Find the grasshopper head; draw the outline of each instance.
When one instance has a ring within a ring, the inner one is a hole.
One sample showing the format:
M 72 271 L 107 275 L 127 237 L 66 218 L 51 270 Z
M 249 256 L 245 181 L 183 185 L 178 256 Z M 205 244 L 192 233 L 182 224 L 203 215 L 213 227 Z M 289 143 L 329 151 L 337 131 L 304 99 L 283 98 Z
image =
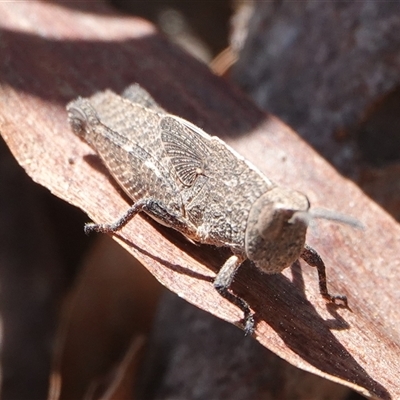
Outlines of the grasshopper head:
M 298 259 L 303 249 L 305 242 L 306 231 L 308 226 L 308 220 L 307 216 L 310 205 L 308 199 L 304 194 L 279 187 L 275 187 L 265 193 L 254 202 L 250 210 L 245 237 L 245 249 L 247 257 L 251 260 L 255 262 L 256 266 L 266 273 L 278 273 Z

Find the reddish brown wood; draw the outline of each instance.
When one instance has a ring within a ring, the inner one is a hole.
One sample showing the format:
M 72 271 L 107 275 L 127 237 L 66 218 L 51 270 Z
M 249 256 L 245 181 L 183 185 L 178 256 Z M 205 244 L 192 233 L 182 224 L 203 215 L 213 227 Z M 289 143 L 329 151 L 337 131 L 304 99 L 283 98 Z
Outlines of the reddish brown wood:
M 15 157 L 35 181 L 47 187 L 52 193 L 81 208 L 96 222 L 112 221 L 126 209 L 127 202 L 90 149 L 71 133 L 66 119 L 65 104 L 78 95 L 87 96 L 106 87 L 120 92 L 130 82 L 138 82 L 151 93 L 162 106 L 204 128 L 208 133 L 220 136 L 275 181 L 307 193 L 313 205 L 335 210 L 354 216 L 366 225 L 364 232 L 326 222 L 319 222 L 309 231 L 308 242 L 320 252 L 327 265 L 328 284 L 332 291 L 348 295 L 351 310 L 333 310 L 319 297 L 316 271 L 306 266 L 293 268 L 275 276 L 261 275 L 250 263 L 242 267 L 232 288 L 247 300 L 256 313 L 258 322 L 255 336 L 258 341 L 294 365 L 354 388 L 363 394 L 386 399 L 400 397 L 398 382 L 400 351 L 400 292 L 397 287 L 400 276 L 400 229 L 397 223 L 368 198 L 352 183 L 342 177 L 304 143 L 284 124 L 272 116 L 262 113 L 237 89 L 211 74 L 206 67 L 188 56 L 157 34 L 152 26 L 142 20 L 112 14 L 100 4 L 97 8 L 91 3 L 91 11 L 77 11 L 65 5 L 33 2 L 0 4 L 2 49 L 2 62 L 0 66 L 0 130 Z M 210 282 L 228 253 L 208 247 L 191 245 L 176 233 L 137 217 L 121 231 L 116 240 L 143 263 L 164 285 L 195 305 L 235 324 L 241 317 L 241 311 L 217 295 Z

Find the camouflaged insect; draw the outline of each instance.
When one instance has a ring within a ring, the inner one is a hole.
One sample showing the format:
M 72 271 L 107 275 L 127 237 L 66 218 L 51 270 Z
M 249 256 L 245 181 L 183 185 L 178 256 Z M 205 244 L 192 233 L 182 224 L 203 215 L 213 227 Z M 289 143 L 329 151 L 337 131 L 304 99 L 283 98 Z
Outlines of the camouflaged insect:
M 97 152 L 114 178 L 135 203 L 117 222 L 110 224 L 86 224 L 85 231 L 116 232 L 139 212 L 144 212 L 160 223 L 175 229 L 191 240 L 201 243 L 229 247 L 233 253 L 221 268 L 214 281 L 214 286 L 220 294 L 238 306 L 244 313 L 244 328 L 247 333 L 252 333 L 254 326 L 254 317 L 247 302 L 229 291 L 235 273 L 244 260 L 249 259 L 262 271 L 269 274 L 278 273 L 300 258 L 318 269 L 320 290 L 323 297 L 332 302 L 341 301 L 347 307 L 346 296 L 333 296 L 328 293 L 324 263 L 315 251 L 304 243 L 308 224 L 309 202 L 304 194 L 277 186 L 252 165 L 220 139 L 209 135 L 193 124 L 163 110 L 145 90 L 138 85 L 132 85 L 120 96 L 108 90 L 97 93 L 88 99 L 78 98 L 67 105 L 69 121 L 74 132 Z

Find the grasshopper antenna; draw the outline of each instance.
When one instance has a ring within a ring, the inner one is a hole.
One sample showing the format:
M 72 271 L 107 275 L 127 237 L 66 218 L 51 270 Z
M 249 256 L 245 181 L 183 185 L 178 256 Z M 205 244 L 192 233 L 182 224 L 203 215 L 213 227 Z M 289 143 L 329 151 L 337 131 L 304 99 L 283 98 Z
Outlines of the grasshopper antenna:
M 358 220 L 350 216 L 326 209 L 317 208 L 309 211 L 301 211 L 295 212 L 289 221 L 290 224 L 297 220 L 302 220 L 305 224 L 309 225 L 313 219 L 323 219 L 347 225 L 352 227 L 356 229 L 364 230 L 365 228 L 363 224 Z

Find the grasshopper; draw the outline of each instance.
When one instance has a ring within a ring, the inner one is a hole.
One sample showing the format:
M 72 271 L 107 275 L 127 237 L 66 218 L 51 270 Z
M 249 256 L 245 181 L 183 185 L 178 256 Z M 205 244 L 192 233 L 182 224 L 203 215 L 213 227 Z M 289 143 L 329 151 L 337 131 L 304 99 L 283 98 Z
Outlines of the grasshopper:
M 169 114 L 157 104 L 150 94 L 135 83 L 127 88 L 121 96 L 109 90 L 97 93 L 88 99 L 79 98 L 69 103 L 67 107 L 69 122 L 74 133 L 91 146 L 101 158 L 108 170 L 134 203 L 118 220 L 110 224 L 85 224 L 85 232 L 115 233 L 137 214 L 143 212 L 155 220 L 182 233 L 189 240 L 204 244 L 228 247 L 232 253 L 215 276 L 214 287 L 219 293 L 240 308 L 244 314 L 243 323 L 245 332 L 251 334 L 255 323 L 253 314 L 247 302 L 230 291 L 230 286 L 239 267 L 246 259 L 250 260 L 263 272 L 269 274 L 279 273 L 300 258 L 318 270 L 320 293 L 327 301 L 347 306 L 347 296 L 329 294 L 327 287 L 325 265 L 318 253 L 304 242 L 311 213 L 309 200 L 304 194 L 278 186 L 220 139 L 209 135 L 193 124 L 179 117 Z M 336 217 L 321 215 L 326 218 L 342 220 Z

